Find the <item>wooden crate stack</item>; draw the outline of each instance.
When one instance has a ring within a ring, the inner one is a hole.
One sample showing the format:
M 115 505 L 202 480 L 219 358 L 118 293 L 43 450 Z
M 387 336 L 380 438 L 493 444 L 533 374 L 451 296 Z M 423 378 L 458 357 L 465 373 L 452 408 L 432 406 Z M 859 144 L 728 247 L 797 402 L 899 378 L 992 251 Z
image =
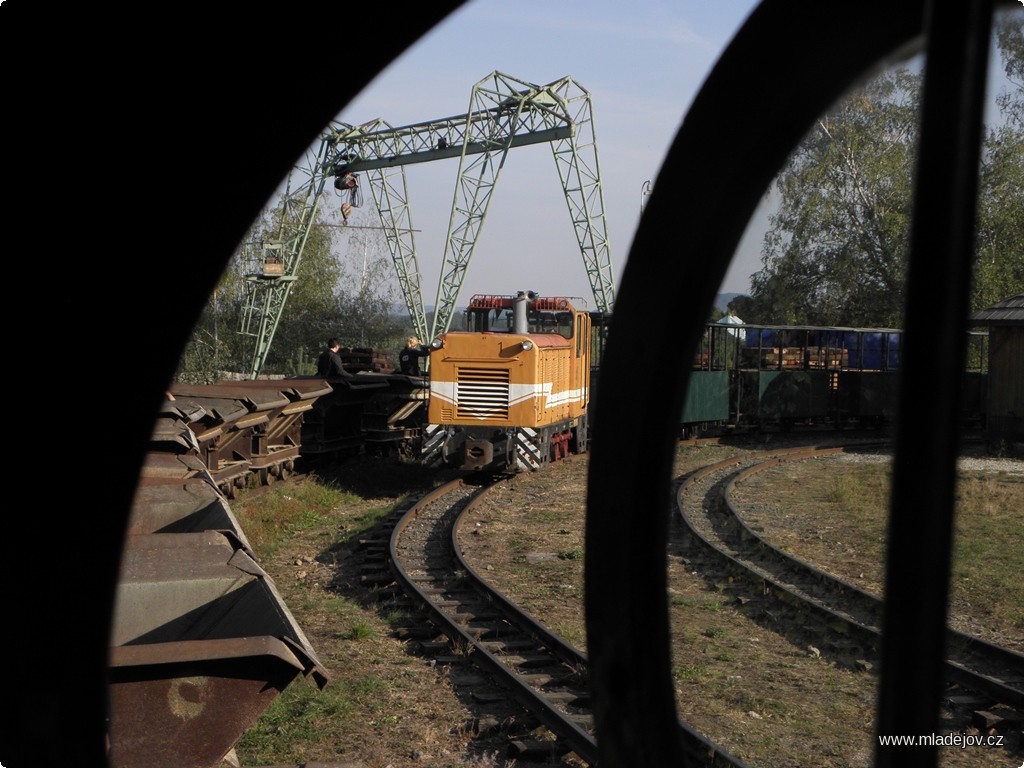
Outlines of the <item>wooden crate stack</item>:
M 768 370 L 779 369 L 833 369 L 847 366 L 848 360 L 847 350 L 831 347 L 818 347 L 776 347 L 769 349 L 761 350 L 759 368 Z
M 761 368 L 768 369 L 779 369 L 781 360 L 781 369 L 799 369 L 804 367 L 804 358 L 803 349 L 798 347 L 776 347 L 769 350 L 762 351 L 761 358 Z
M 848 352 L 845 348 L 827 347 L 808 347 L 806 351 L 807 367 L 813 369 L 827 369 L 844 368 L 848 367 Z

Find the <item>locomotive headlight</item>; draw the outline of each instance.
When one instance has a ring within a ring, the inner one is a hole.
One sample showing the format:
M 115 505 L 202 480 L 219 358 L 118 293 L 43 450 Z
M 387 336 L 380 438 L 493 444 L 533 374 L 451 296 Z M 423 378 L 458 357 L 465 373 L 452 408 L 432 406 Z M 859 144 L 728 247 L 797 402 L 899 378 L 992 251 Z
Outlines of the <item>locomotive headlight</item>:
M 431 350 L 437 350 L 443 348 L 443 340 L 440 338 L 435 338 L 430 345 Z
M 525 351 L 529 351 L 533 349 L 534 345 L 532 341 L 528 340 L 524 340 L 521 344 L 522 349 Z

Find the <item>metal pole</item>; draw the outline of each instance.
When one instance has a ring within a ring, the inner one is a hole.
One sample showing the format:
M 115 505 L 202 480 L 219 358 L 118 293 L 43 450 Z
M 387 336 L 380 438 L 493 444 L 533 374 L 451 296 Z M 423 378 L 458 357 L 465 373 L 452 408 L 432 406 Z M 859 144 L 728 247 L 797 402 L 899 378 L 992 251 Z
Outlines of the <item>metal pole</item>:
M 641 194 L 640 213 L 642 214 L 646 205 L 646 203 L 653 189 L 651 180 L 647 180 L 642 184 Z

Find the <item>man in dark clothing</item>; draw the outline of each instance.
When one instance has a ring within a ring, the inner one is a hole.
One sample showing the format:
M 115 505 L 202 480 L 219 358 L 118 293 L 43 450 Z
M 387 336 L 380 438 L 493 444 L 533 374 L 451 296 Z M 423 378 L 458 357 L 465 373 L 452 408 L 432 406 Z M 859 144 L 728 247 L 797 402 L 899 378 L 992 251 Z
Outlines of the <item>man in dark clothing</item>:
M 343 377 L 347 375 L 341 358 L 338 352 L 341 346 L 339 338 L 333 337 L 328 340 L 326 349 L 320 354 L 317 364 L 317 374 L 322 377 L 329 378 L 336 378 Z
M 417 337 L 412 336 L 407 339 L 406 347 L 401 350 L 399 354 L 399 360 L 400 372 L 405 375 L 417 376 L 421 375 L 418 358 L 428 356 L 430 351 L 426 345 L 421 344 Z

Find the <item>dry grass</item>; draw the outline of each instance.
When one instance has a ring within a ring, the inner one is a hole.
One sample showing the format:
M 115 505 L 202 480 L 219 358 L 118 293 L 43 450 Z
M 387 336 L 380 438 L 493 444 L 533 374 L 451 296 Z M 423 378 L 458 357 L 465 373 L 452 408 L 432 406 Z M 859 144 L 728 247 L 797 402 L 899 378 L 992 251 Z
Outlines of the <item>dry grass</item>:
M 234 511 L 300 626 L 332 676 L 332 684 L 322 692 L 303 682 L 293 683 L 237 745 L 242 766 L 328 761 L 357 761 L 369 768 L 505 768 L 516 765 L 506 755 L 500 734 L 480 733 L 480 709 L 457 688 L 450 676 L 392 634 L 406 618 L 401 604 L 377 601 L 358 581 L 359 537 L 392 509 L 409 502 L 405 495 L 440 484 L 438 476 L 404 465 L 361 458 L 306 483 L 281 485 L 265 497 L 232 503 Z M 726 586 L 710 584 L 677 556 L 669 556 L 669 576 L 678 712 L 683 719 L 752 765 L 808 768 L 868 766 L 872 762 L 875 677 L 813 652 L 776 631 L 769 620 L 746 611 Z M 584 651 L 583 582 L 584 505 L 587 462 L 583 458 L 515 479 L 465 526 L 462 545 L 474 568 L 559 634 Z M 1019 515 L 1024 485 L 980 476 L 963 481 L 961 491 L 979 511 L 961 517 L 956 594 L 977 621 L 1020 632 L 1021 546 L 993 558 L 994 546 L 1019 534 Z M 859 503 L 865 496 L 884 497 L 884 467 L 867 473 L 812 473 L 799 481 L 765 474 L 760 492 L 779 502 L 782 489 L 801 485 L 809 490 L 784 504 L 791 526 L 806 533 L 813 524 L 820 535 L 792 537 L 809 547 L 802 556 L 823 566 L 841 540 L 844 562 L 859 552 L 858 574 L 880 558 L 879 516 Z M 998 750 L 942 748 L 940 754 L 942 768 L 1004 767 L 1013 761 Z M 678 474 L 723 458 L 734 448 L 681 447 L 676 464 Z M 980 560 L 1005 558 L 1010 578 L 1001 590 L 984 589 L 992 573 L 971 570 Z M 776 526 L 771 535 L 786 538 L 786 526 Z M 835 515 L 836 508 L 856 509 L 855 514 Z M 838 518 L 847 518 L 847 527 L 837 530 Z
M 766 540 L 868 591 L 883 595 L 887 516 L 891 481 L 891 464 L 881 461 L 861 462 L 854 455 L 801 462 L 755 474 L 738 487 L 734 497 L 744 510 L 744 519 L 764 528 Z M 957 509 L 951 583 L 950 625 L 955 628 L 1024 652 L 1024 530 L 1019 510 L 1024 509 L 1024 475 L 960 471 L 957 480 Z
M 367 766 L 402 768 L 414 766 L 501 768 L 502 763 L 472 744 L 474 711 L 454 694 L 450 680 L 424 660 L 410 654 L 404 643 L 392 637 L 393 625 L 404 621 L 403 607 L 374 600 L 374 594 L 360 583 L 357 566 L 359 540 L 394 509 L 408 503 L 410 497 L 436 486 L 438 478 L 413 466 L 356 458 L 333 471 L 275 487 L 269 494 L 234 503 L 235 514 L 293 615 L 331 675 L 331 683 L 322 691 L 303 679 L 292 682 L 235 747 L 243 766 L 301 764 L 311 761 L 360 761 Z
M 755 608 L 757 602 L 741 603 L 739 586 L 708 582 L 679 556 L 669 556 L 669 596 L 678 715 L 689 724 L 752 765 L 811 768 L 869 766 L 874 758 L 873 737 L 877 676 L 857 668 L 855 655 L 834 659 L 774 619 L 772 611 Z M 474 536 L 463 544 L 468 556 L 482 565 L 498 587 L 521 602 L 549 626 L 585 651 L 581 561 L 557 556 L 583 539 L 584 512 L 579 502 L 585 490 L 585 461 L 517 479 L 517 493 L 478 510 Z M 809 541 L 816 549 L 800 555 L 820 566 L 837 561 L 861 574 L 884 553 L 884 509 L 887 502 L 888 482 L 884 465 L 846 465 L 826 474 L 810 463 L 790 463 L 747 483 L 743 491 L 758 502 L 771 498 L 772 536 L 782 544 Z M 972 601 L 970 616 L 986 621 L 992 632 L 1020 632 L 1021 550 L 987 535 L 997 525 L 989 519 L 982 524 L 974 511 L 962 514 L 957 549 L 958 570 L 1002 552 L 1011 565 L 1005 587 L 986 595 L 995 605 Z M 961 484 L 964 503 L 1019 529 L 1019 515 L 1012 512 L 1024 503 L 1024 486 L 1000 475 L 977 489 Z M 943 768 L 1007 765 L 1006 751 L 947 748 L 940 753 Z M 676 460 L 677 476 L 743 451 L 723 446 L 681 447 Z M 969 545 L 981 546 L 985 556 L 964 557 Z M 970 577 L 987 583 L 992 574 Z M 1008 623 L 997 623 L 1000 613 L 1008 617 Z

